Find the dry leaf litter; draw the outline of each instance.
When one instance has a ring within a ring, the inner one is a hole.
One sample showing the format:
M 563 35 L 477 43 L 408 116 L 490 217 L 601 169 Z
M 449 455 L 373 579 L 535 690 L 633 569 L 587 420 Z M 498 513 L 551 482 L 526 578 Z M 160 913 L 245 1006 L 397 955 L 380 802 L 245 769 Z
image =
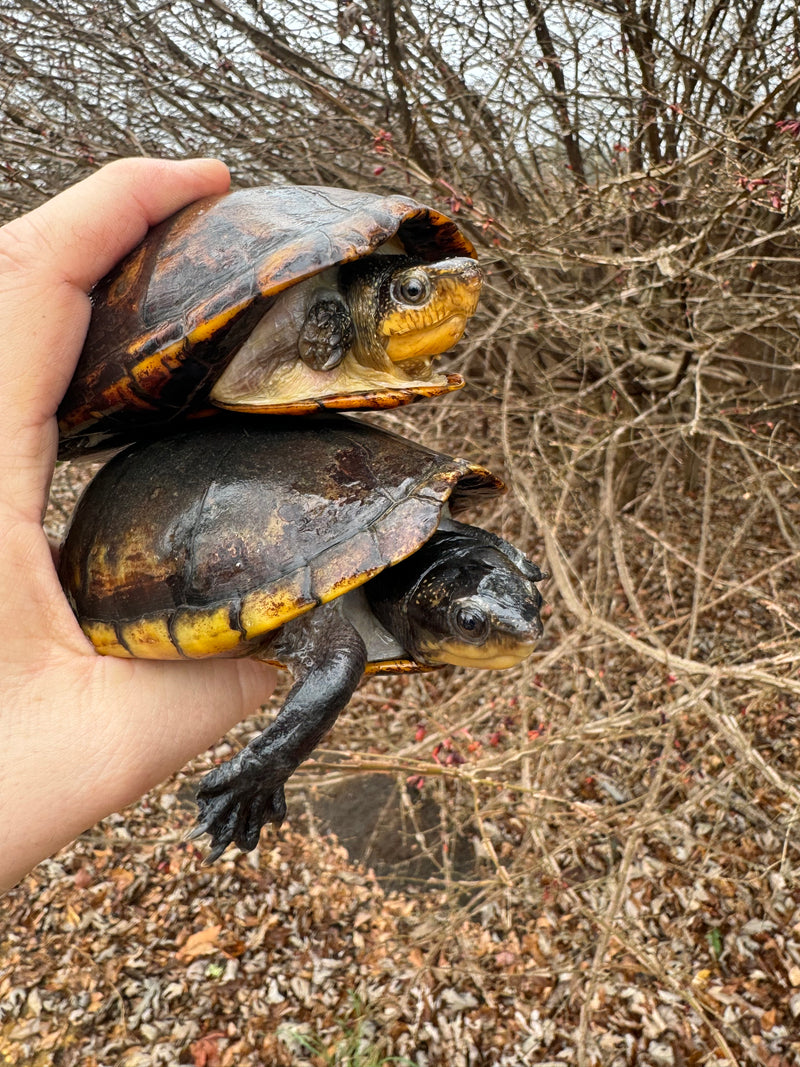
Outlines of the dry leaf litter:
M 247 741 L 265 720 L 255 717 L 133 808 L 110 817 L 37 869 L 4 899 L 0 926 L 0 1063 L 73 1067 L 374 1065 L 398 1057 L 419 1067 L 563 1065 L 682 1067 L 701 1064 L 794 1067 L 800 1062 L 800 886 L 798 882 L 798 708 L 800 684 L 798 568 L 786 543 L 800 514 L 780 469 L 796 455 L 797 437 L 787 434 L 784 454 L 754 471 L 738 443 L 717 443 L 707 494 L 682 487 L 678 462 L 655 473 L 641 502 L 604 531 L 592 522 L 603 501 L 568 494 L 540 468 L 535 501 L 548 519 L 547 633 L 526 666 L 500 676 L 457 671 L 365 682 L 325 743 L 290 783 L 290 820 L 247 857 L 232 852 L 210 869 L 182 836 L 192 823 L 191 788 L 203 771 Z M 544 560 L 541 516 L 511 500 L 486 522 Z M 69 499 L 76 475 L 61 469 L 55 500 Z

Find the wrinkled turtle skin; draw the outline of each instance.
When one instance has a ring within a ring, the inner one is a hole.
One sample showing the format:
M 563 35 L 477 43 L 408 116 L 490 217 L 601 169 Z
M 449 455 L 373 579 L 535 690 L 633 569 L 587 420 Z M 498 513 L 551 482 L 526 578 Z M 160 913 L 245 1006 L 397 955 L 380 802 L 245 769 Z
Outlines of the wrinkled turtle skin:
M 238 418 L 134 446 L 112 459 L 88 486 L 76 509 L 60 558 L 60 579 L 82 628 L 100 654 L 170 660 L 250 655 L 291 669 L 295 682 L 273 724 L 234 758 L 206 775 L 199 790 L 199 833 L 211 833 L 213 860 L 233 841 L 245 850 L 255 847 L 263 823 L 281 823 L 286 811 L 283 785 L 331 727 L 365 672 L 430 669 L 448 663 L 504 669 L 527 657 L 541 633 L 539 569 L 512 546 L 484 530 L 450 518 L 472 501 L 503 492 L 503 484 L 483 467 L 441 454 L 344 416 L 326 415 L 304 420 Z
M 253 187 L 198 201 L 158 225 L 92 292 L 93 310 L 84 349 L 58 413 L 62 457 L 69 458 L 100 445 L 109 434 L 140 438 L 148 427 L 162 427 L 218 407 L 262 413 L 304 414 L 322 409 L 385 408 L 460 387 L 462 378 L 433 372 L 430 359 L 455 343 L 476 306 L 482 278 L 473 247 L 451 219 L 406 197 L 377 195 L 323 187 Z M 456 264 L 454 316 L 430 331 L 422 351 L 384 356 L 376 338 L 371 353 L 349 352 L 351 323 L 339 320 L 347 271 L 377 251 L 403 254 L 422 266 Z M 303 325 L 282 318 L 275 324 L 273 305 L 301 283 L 314 291 L 314 311 Z M 236 371 L 237 352 L 244 354 L 258 326 L 262 333 L 241 374 Z M 298 356 L 297 335 L 303 329 L 304 341 Z M 275 343 L 276 334 L 292 339 Z

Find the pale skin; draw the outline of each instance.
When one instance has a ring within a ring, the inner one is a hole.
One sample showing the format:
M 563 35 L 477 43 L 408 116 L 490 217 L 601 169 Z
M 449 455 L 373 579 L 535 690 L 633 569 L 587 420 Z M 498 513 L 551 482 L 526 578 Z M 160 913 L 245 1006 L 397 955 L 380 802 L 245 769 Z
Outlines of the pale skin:
M 0 636 L 0 718 L 2 722 L 3 772 L 0 776 L 0 889 L 8 889 L 36 865 L 106 815 L 126 806 L 209 746 L 268 697 L 276 681 L 271 669 L 249 660 L 167 664 L 98 657 L 79 628 L 58 583 L 52 551 L 41 525 L 57 450 L 56 410 L 77 362 L 90 316 L 89 289 L 158 221 L 201 196 L 225 192 L 230 181 L 226 166 L 215 160 L 168 161 L 134 159 L 115 162 L 0 230 L 0 319 L 3 341 L 0 347 Z

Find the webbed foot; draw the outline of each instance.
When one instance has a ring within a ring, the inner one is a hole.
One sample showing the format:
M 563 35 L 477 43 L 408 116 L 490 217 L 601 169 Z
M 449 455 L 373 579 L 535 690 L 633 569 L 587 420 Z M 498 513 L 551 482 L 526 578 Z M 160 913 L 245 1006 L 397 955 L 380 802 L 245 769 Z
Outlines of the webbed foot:
M 196 797 L 199 809 L 197 825 L 187 837 L 191 840 L 207 833 L 211 836 L 212 847 L 205 862 L 212 863 L 223 853 L 229 844 L 234 843 L 243 851 L 251 851 L 258 844 L 261 828 L 268 823 L 279 825 L 283 822 L 287 810 L 284 789 L 285 780 L 270 774 L 249 775 L 245 769 L 237 768 L 235 758 L 210 771 L 201 782 Z

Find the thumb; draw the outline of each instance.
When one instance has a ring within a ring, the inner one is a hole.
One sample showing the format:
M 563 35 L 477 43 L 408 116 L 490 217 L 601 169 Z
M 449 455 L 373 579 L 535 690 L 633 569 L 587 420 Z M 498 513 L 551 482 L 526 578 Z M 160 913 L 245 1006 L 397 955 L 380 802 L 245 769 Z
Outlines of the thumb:
M 3 344 L 0 348 L 0 450 L 4 457 L 4 498 L 26 517 L 38 518 L 45 497 L 55 456 L 56 428 L 52 420 L 74 370 L 91 316 L 87 291 L 160 220 L 201 196 L 226 191 L 230 180 L 226 166 L 215 160 L 167 161 L 141 158 L 116 161 L 0 230 L 0 320 L 3 324 Z

